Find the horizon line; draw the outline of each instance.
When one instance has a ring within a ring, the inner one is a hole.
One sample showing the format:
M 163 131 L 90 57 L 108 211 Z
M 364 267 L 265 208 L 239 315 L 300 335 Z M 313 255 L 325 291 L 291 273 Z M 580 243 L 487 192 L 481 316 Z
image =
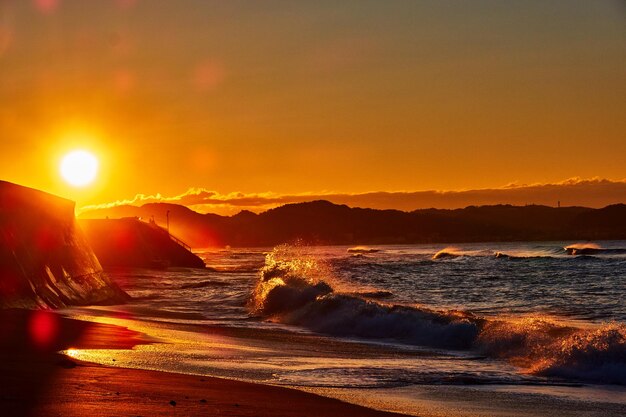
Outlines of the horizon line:
M 596 177 L 585 179 L 574 177 L 556 183 L 510 184 L 497 188 L 490 188 L 463 190 L 386 191 L 372 191 L 360 193 L 348 193 L 334 192 L 283 194 L 270 192 L 260 193 L 250 193 L 236 192 L 225 194 L 203 188 L 190 188 L 184 193 L 169 197 L 158 193 L 154 195 L 136 194 L 134 198 L 119 200 L 108 203 L 83 206 L 76 209 L 79 215 L 92 211 L 104 210 L 122 206 L 133 206 L 138 207 L 151 203 L 169 203 L 181 205 L 200 213 L 212 213 L 226 215 L 233 215 L 244 210 L 259 213 L 287 204 L 325 200 L 335 204 L 342 204 L 352 207 L 380 209 L 392 209 L 409 212 L 420 209 L 459 209 L 474 206 L 506 205 L 521 206 L 529 205 L 600 208 L 626 202 L 626 179 L 616 180 Z

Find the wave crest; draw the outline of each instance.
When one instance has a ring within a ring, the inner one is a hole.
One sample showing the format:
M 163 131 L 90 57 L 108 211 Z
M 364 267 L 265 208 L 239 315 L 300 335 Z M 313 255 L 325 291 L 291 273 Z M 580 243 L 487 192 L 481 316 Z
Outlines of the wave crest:
M 626 385 L 626 326 L 619 324 L 605 324 L 593 329 L 582 329 L 569 326 L 564 326 L 542 318 L 525 318 L 514 320 L 494 320 L 485 322 L 475 346 L 488 356 L 503 358 L 533 374 L 538 375 Z
M 594 243 L 577 243 L 565 247 L 564 249 L 567 254 L 576 256 L 597 255 L 626 255 L 626 248 L 604 248 Z
M 531 370 L 535 373 L 547 376 L 555 376 L 593 381 L 597 382 L 626 385 L 626 325 L 609 324 L 591 331 L 583 331 L 572 334 L 564 340 L 558 341 L 549 356 L 537 362 Z
M 432 256 L 432 260 L 451 258 L 455 258 L 460 257 L 466 255 L 462 253 L 461 253 L 459 249 L 457 248 L 452 247 L 448 247 L 439 251 Z

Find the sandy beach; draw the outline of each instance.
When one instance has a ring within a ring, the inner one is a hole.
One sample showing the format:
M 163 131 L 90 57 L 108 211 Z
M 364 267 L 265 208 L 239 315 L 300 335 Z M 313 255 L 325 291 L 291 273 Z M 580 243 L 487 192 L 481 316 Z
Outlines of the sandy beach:
M 0 396 L 0 414 L 10 416 L 42 415 L 49 416 L 177 416 L 204 415 L 249 416 L 391 416 L 400 414 L 386 413 L 295 390 L 216 378 L 109 367 L 72 360 L 55 352 L 69 348 L 114 349 L 127 349 L 137 344 L 150 342 L 139 333 L 117 326 L 85 322 L 66 318 L 51 312 L 10 310 L 0 313 L 0 382 L 2 389 Z

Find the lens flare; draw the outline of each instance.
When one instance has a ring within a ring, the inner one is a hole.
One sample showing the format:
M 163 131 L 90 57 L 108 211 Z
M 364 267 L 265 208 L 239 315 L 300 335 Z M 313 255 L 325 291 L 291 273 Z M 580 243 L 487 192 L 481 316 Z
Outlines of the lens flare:
M 59 324 L 57 318 L 53 313 L 45 311 L 35 311 L 32 316 L 29 323 L 29 332 L 31 341 L 37 348 L 46 349 L 52 346 L 58 334 L 59 328 Z

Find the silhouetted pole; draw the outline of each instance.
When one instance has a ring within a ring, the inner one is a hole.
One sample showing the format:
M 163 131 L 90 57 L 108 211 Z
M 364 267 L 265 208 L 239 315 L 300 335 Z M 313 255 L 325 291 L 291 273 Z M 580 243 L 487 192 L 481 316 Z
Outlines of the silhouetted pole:
M 166 214 L 167 226 L 167 230 L 169 236 L 170 233 L 169 218 L 170 210 L 167 210 Z

